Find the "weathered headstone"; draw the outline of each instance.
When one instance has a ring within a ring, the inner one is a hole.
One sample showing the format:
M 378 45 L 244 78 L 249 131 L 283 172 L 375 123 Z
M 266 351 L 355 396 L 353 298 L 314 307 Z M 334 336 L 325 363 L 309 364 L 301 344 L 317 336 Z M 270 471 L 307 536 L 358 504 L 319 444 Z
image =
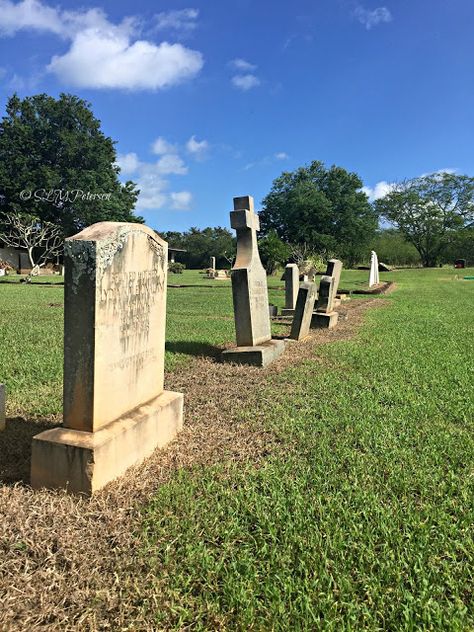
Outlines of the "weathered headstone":
M 282 311 L 282 316 L 290 316 L 294 314 L 296 304 L 298 295 L 299 283 L 299 272 L 297 264 L 288 264 L 285 268 L 285 307 Z
M 89 227 L 65 241 L 66 278 L 65 283 L 64 387 L 64 426 L 34 436 L 32 455 L 32 487 L 66 488 L 70 491 L 90 494 L 121 474 L 129 467 L 150 455 L 156 447 L 162 447 L 170 441 L 182 427 L 183 394 L 164 391 L 164 369 L 167 263 L 167 243 L 146 226 L 128 223 L 102 222 Z
M 378 259 L 377 255 L 375 251 L 371 251 L 371 260 L 369 278 L 369 288 L 375 285 L 379 285 L 379 268 Z
M 5 386 L 2 384 L 0 384 L 0 431 L 5 429 L 5 411 L 6 407 Z
M 321 276 L 318 299 L 316 307 L 311 323 L 311 327 L 322 328 L 332 328 L 336 326 L 338 318 L 338 313 L 334 311 L 336 298 L 342 270 L 342 262 L 336 259 L 330 259 L 328 263 L 325 275 Z
M 272 340 L 268 303 L 268 296 L 266 272 L 260 260 L 257 242 L 257 232 L 259 228 L 259 220 L 254 211 L 254 205 L 252 196 L 234 197 L 234 210 L 230 212 L 231 226 L 237 232 L 237 256 L 231 272 L 232 288 L 237 348 L 223 351 L 222 360 L 264 366 L 281 354 L 284 349 L 284 342 L 280 340 Z
M 313 313 L 315 301 L 317 297 L 317 288 L 315 283 L 302 283 L 299 289 L 297 301 L 291 329 L 290 338 L 296 340 L 302 340 L 309 334 Z

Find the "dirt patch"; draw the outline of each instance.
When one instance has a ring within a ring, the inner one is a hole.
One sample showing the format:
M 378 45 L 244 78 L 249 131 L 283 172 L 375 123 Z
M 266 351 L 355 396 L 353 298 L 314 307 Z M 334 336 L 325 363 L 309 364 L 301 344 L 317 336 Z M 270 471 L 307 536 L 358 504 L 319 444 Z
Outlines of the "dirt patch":
M 199 358 L 166 376 L 166 388 L 185 392 L 185 427 L 177 440 L 111 484 L 91 499 L 71 497 L 62 492 L 33 491 L 23 483 L 11 484 L 11 476 L 0 489 L 0 630 L 16 631 L 33 630 L 154 630 L 153 622 L 140 619 L 140 606 L 146 599 L 152 604 L 160 600 L 158 596 L 146 592 L 152 584 L 136 552 L 140 546 L 136 533 L 140 520 L 140 507 L 149 500 L 160 485 L 169 480 L 178 468 L 201 467 L 216 463 L 251 462 L 256 464 L 279 449 L 279 442 L 276 436 L 262 428 L 261 419 L 266 408 L 265 389 L 274 375 L 306 359 L 317 359 L 318 346 L 331 341 L 348 339 L 356 333 L 368 309 L 385 305 L 388 301 L 374 299 L 349 302 L 339 308 L 340 322 L 335 330 L 312 330 L 310 337 L 299 343 L 290 343 L 284 355 L 267 369 L 221 364 L 212 358 Z M 24 463 L 18 472 L 20 481 L 25 479 Z M 29 427 L 22 430 L 28 435 Z

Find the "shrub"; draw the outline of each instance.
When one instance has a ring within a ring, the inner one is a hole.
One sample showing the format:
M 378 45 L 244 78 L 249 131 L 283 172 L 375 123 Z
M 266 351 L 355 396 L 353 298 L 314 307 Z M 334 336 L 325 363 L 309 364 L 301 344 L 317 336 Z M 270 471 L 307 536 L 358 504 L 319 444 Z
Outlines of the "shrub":
M 185 265 L 179 262 L 171 262 L 168 264 L 168 268 L 169 272 L 177 274 L 182 274 L 184 269 L 185 269 Z

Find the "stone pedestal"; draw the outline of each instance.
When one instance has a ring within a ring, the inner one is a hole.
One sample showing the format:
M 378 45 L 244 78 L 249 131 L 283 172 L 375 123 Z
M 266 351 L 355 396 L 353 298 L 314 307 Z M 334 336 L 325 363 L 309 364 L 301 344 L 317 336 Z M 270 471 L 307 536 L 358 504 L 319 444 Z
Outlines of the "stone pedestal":
M 5 386 L 2 384 L 0 384 L 0 431 L 5 429 L 5 411 L 6 405 L 5 390 Z
M 150 228 L 137 224 L 103 222 L 92 226 L 65 242 L 66 273 L 65 286 L 64 381 L 63 427 L 42 433 L 33 438 L 31 481 L 33 487 L 65 488 L 69 491 L 90 494 L 123 473 L 128 467 L 141 461 L 157 447 L 161 447 L 171 440 L 182 427 L 183 401 L 182 395 L 163 390 L 166 305 L 167 245 Z
M 283 351 L 284 344 L 271 340 L 271 328 L 268 303 L 267 277 L 259 256 L 257 240 L 257 232 L 259 228 L 259 218 L 254 212 L 254 205 L 252 196 L 234 198 L 234 210 L 230 213 L 231 219 L 231 225 L 237 232 L 237 255 L 231 273 L 234 316 L 237 344 L 237 348 L 223 352 L 222 360 L 245 364 L 264 366 Z
M 338 320 L 338 312 L 324 313 L 314 312 L 312 316 L 311 323 L 311 328 L 326 328 L 330 329 L 334 328 L 337 324 Z
M 87 432 L 66 428 L 58 428 L 43 432 L 34 438 L 32 449 L 32 488 L 65 488 L 68 492 L 90 495 L 114 479 L 124 474 L 127 469 L 152 454 L 155 449 L 163 447 L 172 440 L 182 428 L 183 412 L 183 394 L 165 391 L 155 399 L 95 432 Z
M 282 340 L 271 340 L 259 345 L 238 347 L 224 351 L 221 357 L 222 361 L 255 366 L 264 367 L 268 365 L 282 354 L 285 348 L 285 342 Z

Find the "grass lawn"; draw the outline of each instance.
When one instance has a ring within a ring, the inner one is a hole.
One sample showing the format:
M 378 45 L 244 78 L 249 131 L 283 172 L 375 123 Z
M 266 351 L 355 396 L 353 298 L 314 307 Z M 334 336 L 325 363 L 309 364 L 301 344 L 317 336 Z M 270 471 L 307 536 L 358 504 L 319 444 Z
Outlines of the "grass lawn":
M 116 576 L 121 587 L 118 609 L 128 604 L 134 613 L 128 629 L 331 630 L 474 630 L 474 342 L 472 318 L 474 282 L 455 279 L 474 272 L 442 269 L 393 272 L 381 277 L 396 281 L 397 290 L 382 300 L 383 307 L 366 311 L 363 325 L 354 338 L 315 345 L 313 353 L 277 372 L 252 370 L 246 391 L 258 394 L 258 400 L 242 396 L 235 421 L 273 437 L 274 448 L 257 460 L 223 457 L 210 464 L 180 467 L 139 508 L 138 517 L 127 526 L 135 539 L 129 568 L 116 568 L 110 580 L 103 576 L 103 592 L 115 590 Z M 0 347 L 1 379 L 9 388 L 8 414 L 61 419 L 62 288 L 0 284 L 2 343 Z M 195 370 L 192 355 L 214 356 L 217 347 L 234 340 L 230 285 L 226 280 L 209 288 L 169 288 L 166 369 L 172 373 L 188 361 L 190 373 Z M 364 283 L 368 272 L 345 271 L 340 286 Z M 270 301 L 283 305 L 283 282 L 271 282 Z M 80 621 L 85 611 L 77 612 L 69 605 L 69 620 Z M 105 610 L 99 594 L 87 607 Z M 222 406 L 228 395 L 238 400 L 239 394 L 221 392 Z M 219 402 L 212 401 L 212 415 L 219 416 Z M 214 365 L 214 380 L 219 381 L 220 365 Z M 65 582 L 71 572 L 69 562 L 64 571 Z

